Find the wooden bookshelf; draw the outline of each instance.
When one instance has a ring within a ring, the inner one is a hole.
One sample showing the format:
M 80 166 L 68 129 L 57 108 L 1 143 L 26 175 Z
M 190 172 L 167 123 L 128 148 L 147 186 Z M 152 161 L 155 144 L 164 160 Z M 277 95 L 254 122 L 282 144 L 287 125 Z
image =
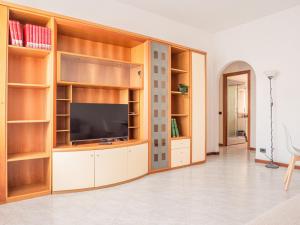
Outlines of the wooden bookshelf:
M 52 88 L 53 68 L 52 64 L 53 56 L 53 51 L 15 46 L 8 45 L 7 92 L 7 158 L 7 200 L 11 201 L 38 196 L 42 194 L 50 193 L 51 187 L 51 171 L 50 167 L 51 161 L 51 131 L 52 127 L 51 112 L 51 107 L 52 97 L 51 92 Z M 19 20 L 21 24 L 31 23 L 48 27 L 53 31 L 53 19 L 21 10 L 9 9 L 9 19 Z
M 187 50 L 174 47 L 171 47 L 171 93 L 170 91 L 171 97 L 171 118 L 176 119 L 177 126 L 179 130 L 179 138 L 184 137 L 189 137 L 191 134 L 190 129 L 191 131 L 191 125 L 190 120 L 191 116 L 190 107 L 191 103 L 190 90 L 190 75 L 189 71 L 190 65 L 190 54 Z M 178 87 L 180 83 L 181 84 L 187 85 L 189 89 L 188 93 L 184 93 L 180 92 Z M 171 137 L 173 139 L 175 138 Z

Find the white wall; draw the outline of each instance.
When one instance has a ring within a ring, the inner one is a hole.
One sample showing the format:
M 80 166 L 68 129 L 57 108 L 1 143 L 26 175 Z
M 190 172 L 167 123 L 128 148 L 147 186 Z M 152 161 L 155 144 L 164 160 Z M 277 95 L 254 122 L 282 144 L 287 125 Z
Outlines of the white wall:
M 219 80 L 219 112 L 224 112 L 223 111 L 223 78 L 222 74 L 242 71 L 249 70 L 251 71 L 251 91 L 250 89 L 251 95 L 251 117 L 250 132 L 251 136 L 250 143 L 250 147 L 256 148 L 256 93 L 256 86 L 255 73 L 251 66 L 247 63 L 242 61 L 236 61 L 227 66 L 223 71 L 220 71 Z M 219 116 L 219 144 L 223 144 L 223 114 Z
M 202 50 L 208 52 L 208 77 L 207 84 L 208 92 L 207 94 L 208 98 L 214 95 L 214 80 L 210 79 L 213 73 L 212 61 L 212 47 L 213 35 L 207 32 L 202 31 L 196 28 L 167 19 L 167 18 L 156 15 L 131 6 L 119 3 L 112 0 L 87 0 L 83 1 L 65 0 L 11 0 L 10 2 L 61 14 L 90 21 L 109 26 L 137 33 L 165 40 Z M 215 136 L 216 131 L 213 124 L 215 123 L 213 115 L 210 113 L 217 102 L 208 101 L 208 135 L 207 148 L 208 152 L 218 150 L 217 139 Z
M 300 146 L 300 134 L 299 130 L 300 124 L 300 87 L 300 65 L 299 61 L 300 43 L 300 6 L 298 6 L 272 15 L 216 34 L 214 39 L 215 47 L 215 70 L 214 74 L 215 78 L 216 95 L 217 97 L 217 88 L 219 84 L 218 75 L 228 63 L 237 60 L 241 60 L 250 64 L 254 69 L 256 76 L 256 144 L 257 151 L 255 156 L 259 159 L 266 159 L 264 155 L 259 152 L 259 148 L 269 148 L 270 142 L 269 134 L 270 130 L 269 118 L 270 114 L 269 105 L 269 96 L 268 81 L 264 75 L 264 71 L 271 70 L 278 70 L 280 74 L 274 83 L 275 117 L 274 129 L 275 131 L 275 160 L 281 162 L 287 163 L 289 158 L 285 143 L 284 135 L 282 127 L 283 123 L 287 124 L 298 146 Z M 214 113 L 217 121 L 217 108 Z

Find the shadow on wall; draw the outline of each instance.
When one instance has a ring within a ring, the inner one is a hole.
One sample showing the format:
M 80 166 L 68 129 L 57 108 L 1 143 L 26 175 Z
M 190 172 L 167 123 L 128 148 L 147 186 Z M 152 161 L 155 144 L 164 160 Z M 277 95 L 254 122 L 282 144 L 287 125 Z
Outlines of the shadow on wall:
M 221 114 L 219 114 L 219 144 L 223 144 L 224 143 L 223 136 L 223 113 L 224 115 L 223 108 L 223 75 L 227 73 L 239 72 L 241 71 L 250 70 L 250 75 L 251 91 L 250 89 L 251 95 L 251 111 L 250 132 L 251 139 L 250 142 L 250 147 L 255 149 L 256 145 L 256 84 L 255 73 L 251 65 L 244 61 L 237 60 L 229 63 L 223 67 L 223 68 L 219 73 L 218 75 L 219 79 L 219 112 L 221 112 Z

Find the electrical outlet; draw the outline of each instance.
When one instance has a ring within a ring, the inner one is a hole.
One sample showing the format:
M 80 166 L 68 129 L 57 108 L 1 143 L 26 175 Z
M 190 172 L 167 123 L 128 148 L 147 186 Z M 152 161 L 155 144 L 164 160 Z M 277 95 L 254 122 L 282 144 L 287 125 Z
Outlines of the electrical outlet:
M 264 148 L 260 148 L 260 152 L 262 153 L 266 153 L 266 149 Z

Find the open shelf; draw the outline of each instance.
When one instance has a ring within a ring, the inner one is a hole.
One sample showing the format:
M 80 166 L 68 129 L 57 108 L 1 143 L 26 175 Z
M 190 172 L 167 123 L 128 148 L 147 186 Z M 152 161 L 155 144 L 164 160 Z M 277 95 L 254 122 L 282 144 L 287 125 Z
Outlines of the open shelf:
M 32 88 L 43 89 L 51 87 L 49 86 L 51 85 L 35 84 L 19 83 L 8 83 L 8 87 L 21 88 Z
M 173 140 L 184 138 L 190 136 L 190 106 L 191 102 L 190 95 L 190 75 L 189 71 L 190 63 L 190 56 L 189 51 L 179 48 L 175 47 L 171 47 L 171 114 L 171 118 L 176 120 L 177 125 L 179 134 L 179 137 L 171 137 L 172 141 Z M 182 83 L 188 87 L 188 93 L 183 93 L 179 91 L 179 87 Z
M 50 141 L 49 134 L 51 133 L 49 123 L 7 123 L 7 151 L 8 155 L 21 154 L 33 154 L 43 152 L 50 152 L 50 147 L 47 142 Z
M 185 136 L 181 136 L 177 137 L 171 137 L 172 140 L 179 140 L 184 139 L 188 139 L 191 137 Z
M 70 117 L 70 114 L 58 114 L 55 116 L 60 117 Z
M 49 50 L 41 49 L 31 48 L 16 46 L 9 45 L 8 48 L 8 50 L 9 54 L 13 54 L 15 55 L 27 57 L 33 57 L 42 58 L 48 56 L 50 52 Z
M 51 121 L 49 120 L 11 120 L 6 122 L 9 124 L 17 124 L 32 123 L 47 123 Z
M 190 116 L 188 114 L 171 114 L 172 117 L 183 117 Z
M 171 69 L 172 74 L 179 74 L 188 73 L 188 71 L 180 69 L 172 68 Z
M 173 95 L 177 95 L 188 96 L 188 94 L 183 94 L 182 92 L 178 91 L 171 91 L 172 96 Z
M 58 101 L 66 101 L 67 102 L 72 100 L 70 99 L 55 99 Z
M 66 132 L 70 132 L 70 130 L 56 130 L 57 133 Z
M 8 196 L 9 200 L 14 200 L 24 198 L 31 196 L 35 196 L 43 194 L 46 194 L 50 192 L 50 184 L 49 180 L 50 176 L 50 167 L 49 158 L 37 158 L 33 159 L 9 162 L 7 167 L 8 169 Z
M 51 155 L 47 152 L 25 152 L 21 153 L 16 153 L 8 154 L 7 162 L 12 162 L 26 160 L 36 159 L 49 158 L 50 156 Z
M 65 84 L 85 86 L 95 86 L 113 88 L 128 88 L 132 87 L 137 88 L 142 88 L 143 82 L 143 64 L 136 64 L 124 61 L 108 59 L 104 58 L 89 56 L 80 54 L 75 54 L 63 52 L 59 52 L 58 55 L 59 61 L 58 61 L 60 69 L 58 75 L 58 82 L 61 84 Z
M 50 192 L 50 188 L 47 184 L 43 183 L 36 183 L 34 184 L 29 184 L 15 187 L 9 188 L 8 195 L 8 200 L 11 201 L 32 197 L 49 194 Z

